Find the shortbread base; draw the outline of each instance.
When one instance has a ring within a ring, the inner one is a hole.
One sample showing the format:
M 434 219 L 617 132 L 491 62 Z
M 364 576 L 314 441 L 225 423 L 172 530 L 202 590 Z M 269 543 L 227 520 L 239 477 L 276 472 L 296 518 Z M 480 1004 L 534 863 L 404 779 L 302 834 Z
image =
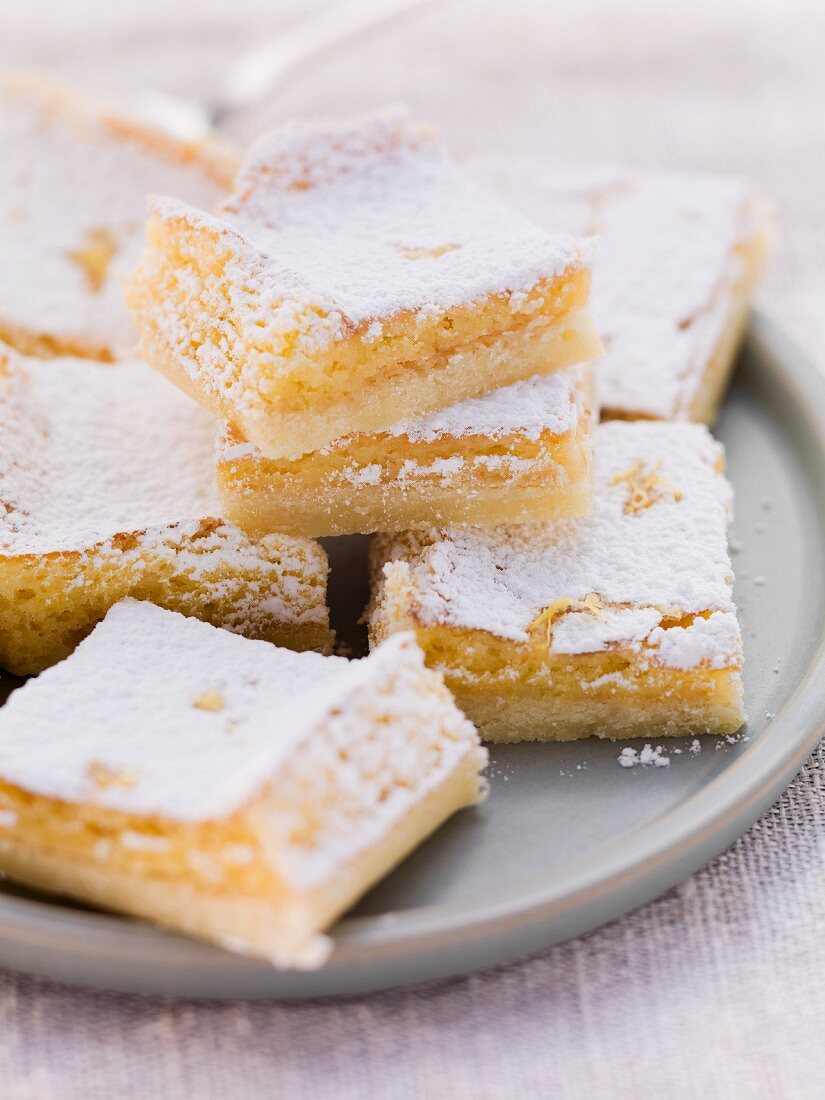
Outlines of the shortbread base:
M 622 686 L 612 685 L 605 689 L 589 686 L 577 661 L 555 668 L 544 683 L 519 683 L 508 677 L 478 679 L 462 674 L 445 673 L 445 678 L 460 707 L 477 726 L 481 737 L 488 742 L 511 743 L 526 741 L 567 741 L 590 737 L 620 740 L 645 737 L 714 736 L 733 735 L 745 721 L 741 676 L 738 670 L 695 669 L 692 673 L 661 669 L 638 669 L 633 654 L 617 654 L 624 667 Z
M 468 486 L 458 479 L 450 489 L 428 491 L 424 486 L 400 493 L 394 499 L 391 493 L 372 486 L 354 492 L 345 509 L 338 493 L 325 492 L 320 487 L 307 496 L 295 495 L 283 496 L 268 509 L 266 497 L 250 501 L 236 498 L 231 504 L 226 496 L 225 511 L 241 528 L 251 532 L 278 530 L 294 534 L 311 532 L 317 537 L 358 533 L 395 532 L 438 524 L 488 527 L 503 523 L 527 523 L 588 513 L 591 501 L 590 477 L 584 474 L 569 484 L 557 485 L 557 471 L 548 463 L 545 485 L 520 487 L 518 480 L 481 488 L 468 478 Z

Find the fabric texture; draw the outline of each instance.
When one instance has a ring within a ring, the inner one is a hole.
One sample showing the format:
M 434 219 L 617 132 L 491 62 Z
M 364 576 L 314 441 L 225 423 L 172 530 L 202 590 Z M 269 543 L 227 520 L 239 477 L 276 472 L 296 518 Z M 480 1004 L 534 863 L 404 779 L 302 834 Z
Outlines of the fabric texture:
M 821 747 L 779 802 L 724 855 L 669 895 L 597 932 L 516 964 L 419 988 L 355 999 L 304 1003 L 196 1003 L 77 991 L 11 973 L 0 974 L 0 1094 L 9 1100 L 95 1100 L 112 1097 L 346 1100 L 413 1098 L 699 1098 L 822 1097 L 824 1086 L 819 1052 L 825 1019 L 825 778 L 825 754 Z M 458 1 L 433 6 L 399 32 L 373 35 L 292 80 L 274 103 L 234 124 L 241 138 L 277 117 L 336 114 L 404 98 L 443 129 L 457 150 L 538 148 L 565 160 L 607 160 L 744 174 L 776 202 L 779 242 L 760 296 L 765 309 L 817 359 L 825 364 L 825 115 L 825 10 L 817 0 L 726 0 L 682 4 L 675 0 Z M 118 88 L 151 85 L 203 95 L 242 48 L 310 4 L 122 0 L 120 4 L 61 5 L 54 0 L 15 4 L 1 1 L 0 61 L 52 67 L 56 74 Z

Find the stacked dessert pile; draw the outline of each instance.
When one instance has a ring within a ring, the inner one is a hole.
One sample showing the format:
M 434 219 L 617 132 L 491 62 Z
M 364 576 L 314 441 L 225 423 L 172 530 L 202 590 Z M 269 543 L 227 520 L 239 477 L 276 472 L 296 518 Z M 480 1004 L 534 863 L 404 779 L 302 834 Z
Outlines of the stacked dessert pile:
M 611 171 L 561 174 L 536 161 L 459 171 L 431 132 L 399 111 L 340 127 L 283 130 L 256 143 L 221 196 L 232 158 L 219 148 L 182 146 L 36 85 L 6 85 L 0 127 L 10 151 L 0 171 L 0 204 L 17 269 L 0 276 L 0 334 L 9 345 L 0 359 L 0 663 L 20 674 L 39 672 L 0 709 L 0 868 L 22 881 L 139 915 L 283 965 L 319 965 L 329 947 L 322 930 L 451 813 L 482 798 L 485 753 L 469 717 L 491 741 L 733 732 L 742 724 L 741 650 L 725 536 L 732 501 L 720 447 L 697 420 L 711 419 L 724 391 L 766 244 L 762 213 L 737 183 Z M 327 564 L 318 536 L 372 533 L 371 656 L 355 662 L 333 656 L 325 595 Z M 119 274 L 134 267 L 146 193 L 173 195 L 152 200 L 146 249 L 128 280 L 126 298 L 141 343 L 138 354 L 119 299 Z

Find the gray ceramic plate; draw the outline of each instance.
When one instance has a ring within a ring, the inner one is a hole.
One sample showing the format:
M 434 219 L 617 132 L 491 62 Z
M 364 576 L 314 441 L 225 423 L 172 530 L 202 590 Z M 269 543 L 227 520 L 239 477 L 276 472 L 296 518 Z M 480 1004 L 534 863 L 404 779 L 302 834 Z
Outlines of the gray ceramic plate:
M 617 762 L 620 745 L 590 741 L 565 745 L 514 745 L 495 749 L 491 768 L 492 794 L 485 806 L 455 818 L 364 900 L 335 930 L 335 950 L 328 966 L 316 973 L 286 973 L 123 919 L 15 891 L 9 884 L 0 895 L 0 964 L 73 982 L 129 990 L 207 996 L 300 997 L 371 990 L 453 974 L 511 959 L 587 931 L 656 896 L 722 851 L 772 802 L 793 777 L 820 737 L 825 713 L 825 380 L 767 320 L 756 318 L 718 432 L 728 448 L 729 469 L 738 497 L 733 535 L 737 588 L 746 644 L 746 699 L 750 719 L 743 738 L 732 745 L 705 739 L 700 755 L 689 754 L 686 742 L 669 743 L 670 767 L 623 769 Z M 343 588 L 352 596 L 359 586 L 357 544 L 344 547 L 355 575 Z

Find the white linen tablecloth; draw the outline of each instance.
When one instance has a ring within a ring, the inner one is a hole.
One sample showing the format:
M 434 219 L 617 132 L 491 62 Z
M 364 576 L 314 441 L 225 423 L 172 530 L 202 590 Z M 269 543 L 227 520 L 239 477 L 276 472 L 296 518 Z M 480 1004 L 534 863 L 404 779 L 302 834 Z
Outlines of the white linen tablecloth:
M 821 1048 L 825 1016 L 825 753 L 820 749 L 784 796 L 731 850 L 669 895 L 585 938 L 506 967 L 417 989 L 329 1003 L 193 1003 L 80 991 L 0 972 L 0 1097 L 4 1100 L 151 1098 L 440 1098 L 618 1097 L 817 1098 L 825 1095 Z M 825 362 L 825 8 L 821 2 L 557 0 L 552 2 L 460 0 L 432 8 L 399 34 L 379 34 L 295 79 L 271 108 L 237 126 L 238 137 L 279 116 L 334 113 L 404 98 L 443 129 L 457 150 L 541 148 L 566 160 L 614 160 L 746 174 L 777 203 L 779 243 L 762 291 L 762 304 L 819 362 Z M 140 83 L 205 94 L 228 62 L 250 42 L 318 2 L 126 0 L 62 4 L 57 0 L 0 1 L 0 62 L 52 68 L 59 75 L 125 91 Z

